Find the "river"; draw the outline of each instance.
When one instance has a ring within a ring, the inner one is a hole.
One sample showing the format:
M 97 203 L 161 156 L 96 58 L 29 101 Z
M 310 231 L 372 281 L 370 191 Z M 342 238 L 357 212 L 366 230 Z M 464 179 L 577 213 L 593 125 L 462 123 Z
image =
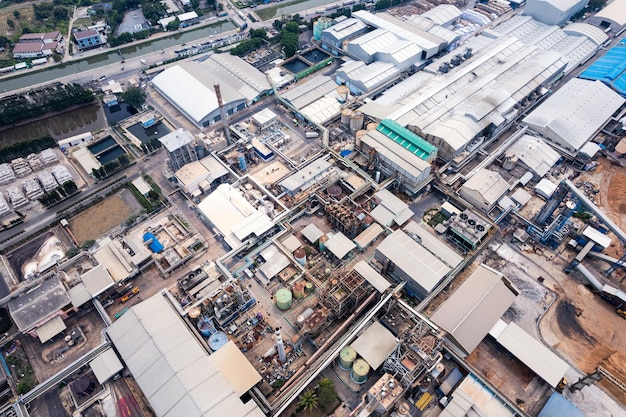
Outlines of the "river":
M 264 8 L 260 8 L 255 11 L 260 18 L 264 20 L 268 20 L 278 18 L 282 16 L 299 13 L 303 16 L 315 14 L 314 13 L 316 9 L 325 9 L 325 7 L 320 7 L 332 3 L 336 3 L 336 0 L 307 0 L 303 1 L 298 0 L 289 2 L 288 1 L 283 4 L 272 5 Z M 307 12 L 303 14 L 299 12 L 305 11 Z

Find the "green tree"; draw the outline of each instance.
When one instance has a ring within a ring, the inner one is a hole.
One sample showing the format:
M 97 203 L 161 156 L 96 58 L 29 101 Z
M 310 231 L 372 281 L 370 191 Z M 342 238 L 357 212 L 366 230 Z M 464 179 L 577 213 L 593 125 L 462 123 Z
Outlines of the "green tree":
M 129 87 L 121 96 L 124 101 L 125 102 L 138 110 L 145 102 L 146 94 L 141 88 L 137 87 Z
M 280 31 L 282 28 L 284 23 L 280 20 L 276 19 L 272 24 L 273 27 L 278 31 Z
M 334 383 L 331 379 L 327 378 L 322 378 L 319 383 L 318 391 L 319 406 L 325 411 L 330 411 L 329 408 L 335 403 L 337 398 L 337 394 L 335 388 Z
M 251 29 L 250 32 L 250 37 L 253 38 L 258 38 L 262 39 L 267 40 L 267 35 L 266 31 L 262 28 L 258 28 L 260 29 Z
M 53 14 L 56 21 L 62 21 L 67 20 L 68 16 L 68 9 L 64 7 L 55 7 L 53 10 Z
M 16 19 L 19 20 L 21 15 L 19 11 L 20 10 L 14 10 L 13 14 Z
M 159 200 L 160 196 L 156 191 L 151 189 L 147 194 L 147 196 L 150 200 L 155 201 Z
M 290 21 L 286 23 L 282 31 L 283 32 L 287 31 L 295 34 L 299 33 L 299 24 L 295 21 Z
M 294 56 L 298 48 L 298 37 L 295 33 L 283 30 L 281 36 L 281 40 L 280 42 L 284 53 L 287 58 Z
M 173 21 L 169 22 L 166 26 L 166 30 L 169 31 L 173 31 L 177 30 L 180 24 L 180 20 L 177 16 Z
M 6 20 L 8 26 L 12 29 L 14 29 L 15 28 L 15 24 L 13 20 L 9 19 Z
M 66 252 L 66 256 L 68 259 L 73 257 L 80 253 L 80 249 L 74 246 L 73 246 L 69 248 L 68 249 Z
M 86 250 L 90 248 L 95 244 L 95 240 L 86 240 L 81 244 L 81 248 L 84 250 Z
M 129 158 L 127 154 L 122 154 L 118 159 L 119 162 L 122 167 L 127 167 L 130 162 Z
M 299 397 L 299 401 L 298 405 L 304 410 L 309 412 L 318 407 L 317 395 L 311 390 L 307 390 Z

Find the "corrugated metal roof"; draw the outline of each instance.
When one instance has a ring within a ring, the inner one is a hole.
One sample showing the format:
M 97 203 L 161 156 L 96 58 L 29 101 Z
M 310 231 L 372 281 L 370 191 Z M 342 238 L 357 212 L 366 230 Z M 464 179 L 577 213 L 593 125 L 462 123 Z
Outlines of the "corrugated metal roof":
M 555 388 L 568 370 L 570 366 L 547 347 L 525 331 L 512 321 L 495 340 L 550 385 Z
M 502 178 L 499 173 L 483 168 L 475 173 L 461 188 L 461 195 L 470 191 L 472 191 L 480 194 L 483 199 L 491 204 L 495 203 L 498 200 L 508 191 L 510 187 L 509 183 Z
M 264 415 L 253 400 L 245 404 L 240 400 L 239 387 L 227 374 L 222 373 L 223 364 L 218 365 L 190 332 L 163 294 L 158 294 L 133 307 L 107 329 L 107 333 L 158 417 L 199 417 L 207 415 L 226 415 L 236 417 L 261 417 Z M 244 356 L 227 365 L 235 369 L 250 366 Z
M 368 91 L 382 84 L 391 79 L 401 72 L 394 64 L 385 62 L 377 61 L 370 64 L 367 64 L 362 61 L 352 61 L 342 66 L 337 72 L 337 76 L 354 84 L 355 83 L 361 86 L 361 89 Z
M 382 293 L 391 286 L 390 282 L 385 278 L 381 275 L 365 261 L 361 260 L 354 266 L 354 270 L 372 285 L 377 291 Z
M 419 237 L 421 245 L 451 268 L 454 268 L 462 262 L 463 257 L 455 251 L 444 242 L 428 231 L 423 227 L 414 221 L 410 221 L 404 228 L 404 231 L 409 234 L 413 234 Z
M 588 225 L 583 231 L 583 235 L 588 238 L 595 242 L 601 246 L 606 249 L 610 246 L 612 241 L 610 237 L 602 233 L 598 230 Z
M 119 372 L 124 368 L 122 364 L 113 349 L 107 349 L 90 362 L 89 365 L 100 384 L 102 384 Z
M 63 320 L 60 316 L 56 316 L 42 325 L 36 328 L 37 335 L 41 343 L 44 343 L 51 339 L 55 336 L 60 333 L 67 328 L 67 327 Z
M 322 32 L 322 37 L 332 37 L 335 41 L 340 42 L 349 38 L 355 34 L 367 28 L 367 26 L 360 20 L 352 18 L 349 18 L 326 29 Z
M 281 93 L 281 97 L 289 101 L 292 105 L 298 109 L 301 109 L 324 96 L 327 94 L 336 90 L 337 86 L 333 79 L 327 76 L 318 75 L 301 84 Z
M 375 370 L 379 368 L 395 348 L 397 344 L 395 336 L 381 324 L 375 320 L 350 346 Z
M 262 272 L 266 279 L 270 280 L 286 267 L 289 266 L 290 262 L 286 255 L 279 251 L 279 249 L 273 244 L 261 252 L 261 255 L 265 261 L 265 263 L 259 267 L 259 271 Z
M 373 223 L 369 226 L 358 235 L 353 240 L 357 245 L 358 247 L 363 248 L 367 247 L 370 244 L 379 236 L 385 231 L 378 223 Z
M 94 297 L 95 297 L 114 285 L 114 280 L 106 269 L 103 265 L 99 264 L 90 270 L 85 273 L 81 276 L 81 280 L 84 284 L 88 292 Z
M 20 331 L 28 331 L 36 324 L 58 312 L 64 307 L 72 302 L 67 293 L 63 284 L 58 276 L 54 275 L 44 281 L 37 287 L 10 300 L 8 304 L 8 308 L 12 319 Z
M 545 176 L 548 172 L 559 160 L 561 156 L 540 138 L 529 135 L 523 135 L 506 149 L 505 153 L 515 155 L 530 169 L 537 175 L 541 177 Z
M 305 227 L 303 228 L 301 232 L 304 237 L 311 243 L 315 243 L 320 237 L 324 235 L 324 234 L 314 223 L 310 223 Z
M 444 329 L 453 336 L 455 340 L 469 355 L 489 332 L 508 308 L 512 305 L 519 292 L 508 279 L 498 272 L 481 264 L 467 279 L 436 311 L 431 318 L 433 322 Z
M 163 145 L 169 152 L 173 152 L 193 142 L 194 138 L 192 134 L 188 131 L 182 128 L 176 130 L 167 134 L 159 139 L 159 140 Z
M 406 174 L 414 178 L 418 178 L 426 171 L 430 171 L 430 164 L 410 152 L 401 146 L 394 142 L 378 131 L 368 131 L 366 135 L 362 138 L 362 142 L 366 143 L 370 147 L 375 149 L 381 158 L 388 160 Z
M 315 179 L 329 170 L 332 166 L 326 159 L 319 158 L 278 183 L 280 186 L 291 192 L 297 192 L 308 188 Z
M 577 408 L 574 404 L 557 392 L 553 392 L 544 406 L 539 413 L 537 417 L 587 417 L 584 413 Z
M 92 298 L 91 294 L 87 290 L 85 285 L 81 282 L 76 285 L 68 290 L 68 294 L 71 300 L 73 306 L 77 308 L 81 306 L 91 300 Z
M 350 251 L 356 248 L 355 244 L 341 232 L 337 232 L 332 235 L 325 244 L 326 248 L 335 256 L 339 259 L 343 259 Z
M 444 25 L 452 21 L 461 17 L 462 11 L 453 5 L 447 4 L 440 4 L 425 12 L 420 15 L 440 25 Z

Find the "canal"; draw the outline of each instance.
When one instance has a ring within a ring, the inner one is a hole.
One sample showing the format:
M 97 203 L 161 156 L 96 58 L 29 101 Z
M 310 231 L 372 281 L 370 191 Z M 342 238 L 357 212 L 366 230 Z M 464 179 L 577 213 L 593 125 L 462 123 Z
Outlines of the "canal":
M 108 52 L 90 57 L 81 60 L 58 65 L 47 70 L 6 79 L 0 80 L 0 94 L 41 83 L 51 82 L 60 78 L 120 62 L 121 58 L 119 51 L 115 49 Z M 149 53 L 207 37 L 211 34 L 216 34 L 235 29 L 235 25 L 229 21 L 221 21 L 194 30 L 179 32 L 168 37 L 161 38 L 135 45 L 119 48 L 124 58 L 135 58 Z
M 273 5 L 263 8 L 260 7 L 254 11 L 263 20 L 268 20 L 278 18 L 282 16 L 298 13 L 303 16 L 314 13 L 316 8 L 325 9 L 325 5 L 332 3 L 335 3 L 335 0 L 297 0 L 293 1 L 287 1 L 283 4 Z M 299 13 L 306 10 L 307 13 Z

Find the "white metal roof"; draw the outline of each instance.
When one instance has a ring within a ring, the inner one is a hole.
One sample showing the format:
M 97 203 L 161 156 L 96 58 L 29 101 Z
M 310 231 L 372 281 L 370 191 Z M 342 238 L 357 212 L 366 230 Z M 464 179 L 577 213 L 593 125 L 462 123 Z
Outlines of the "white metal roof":
M 375 220 L 386 226 L 391 226 L 392 222 L 400 226 L 413 217 L 414 213 L 405 202 L 401 200 L 396 196 L 386 189 L 382 189 L 373 195 L 376 199 L 380 200 L 380 204 L 370 213 Z
M 390 139 L 382 133 L 374 130 L 368 132 L 362 139 L 362 141 L 377 151 L 380 157 L 389 161 L 394 165 L 398 167 L 407 174 L 415 178 L 419 178 L 425 171 L 430 171 L 430 164 L 412 153 Z
M 357 246 L 347 237 L 341 232 L 337 232 L 330 236 L 328 240 L 325 244 L 326 248 L 334 255 L 339 259 L 343 259 L 348 253 Z
M 379 223 L 383 225 L 388 227 L 392 225 L 395 214 L 384 206 L 385 205 L 380 204 L 370 211 L 370 215 Z
M 300 110 L 300 112 L 313 122 L 321 125 L 326 123 L 331 119 L 339 115 L 341 108 L 341 103 L 336 99 L 334 92 L 326 95 L 316 100 Z
M 477 377 L 470 373 L 461 382 L 452 394 L 450 401 L 441 412 L 440 417 L 455 417 L 478 416 L 501 417 L 520 417 L 519 413 L 511 407 L 507 405 L 506 401 L 498 395 L 494 393 L 492 389 L 480 381 Z
M 445 275 L 451 271 L 451 268 L 418 243 L 402 230 L 396 230 L 379 244 L 376 250 L 392 262 L 416 283 L 428 292 L 432 291 Z
M 90 270 L 85 273 L 81 276 L 81 281 L 84 283 L 87 290 L 93 297 L 95 297 L 114 285 L 114 280 L 106 269 L 103 265 L 99 264 Z
M 559 154 L 542 140 L 541 138 L 525 134 L 507 148 L 505 153 L 515 155 L 529 168 L 537 175 L 541 177 L 545 176 L 552 167 L 557 163 L 560 158 Z
M 308 188 L 308 186 L 313 185 L 314 180 L 330 169 L 332 165 L 326 159 L 319 158 L 296 172 L 290 176 L 281 181 L 279 184 L 287 190 L 291 192 L 296 192 Z
M 365 29 L 366 25 L 360 20 L 352 18 L 349 18 L 328 28 L 323 31 L 322 37 L 332 37 L 335 41 L 340 42 L 347 39 L 351 37 L 356 33 Z
M 67 291 L 73 305 L 77 308 L 81 306 L 91 300 L 92 298 L 91 294 L 88 292 L 86 287 L 84 283 L 81 282 L 76 285 Z
M 350 82 L 351 83 L 360 85 L 363 90 L 368 91 L 378 86 L 394 77 L 401 72 L 394 64 L 386 62 L 376 61 L 368 65 L 362 61 L 352 61 L 343 65 L 337 72 L 337 76 Z
M 246 61 L 235 55 L 218 53 L 210 55 L 202 63 L 204 70 L 210 74 L 211 82 L 219 83 L 222 89 L 222 96 L 225 93 L 223 89 L 225 85 L 236 91 L 243 96 L 250 102 L 272 88 L 269 83 L 265 74 L 260 71 Z
M 452 335 L 457 343 L 469 354 L 474 350 L 504 313 L 513 303 L 519 292 L 508 279 L 498 272 L 481 264 L 468 278 L 437 310 L 431 317 L 432 321 Z
M 440 25 L 445 25 L 452 21 L 461 17 L 462 11 L 455 6 L 450 4 L 440 4 L 425 12 L 420 15 Z
M 548 198 L 553 194 L 557 187 L 558 186 L 546 178 L 542 178 L 539 182 L 535 187 L 535 191 L 541 194 L 545 197 Z
M 44 343 L 51 339 L 55 336 L 60 333 L 67 328 L 63 320 L 60 316 L 55 316 L 54 318 L 46 322 L 40 326 L 36 328 L 37 335 L 41 343 Z
M 502 197 L 508 190 L 510 186 L 498 173 L 484 168 L 475 173 L 461 188 L 461 193 L 469 191 L 473 191 L 479 193 L 485 201 L 489 202 L 490 204 L 494 203 Z
M 360 275 L 379 292 L 383 292 L 391 286 L 390 282 L 380 274 L 365 261 L 361 260 L 355 264 L 354 269 Z
M 198 17 L 197 13 L 194 11 L 190 11 L 192 12 L 183 13 L 176 16 L 177 17 L 178 17 L 181 22 L 188 21 L 186 20 L 191 20 Z
M 100 384 L 102 384 L 118 373 L 124 368 L 118 357 L 113 349 L 107 349 L 91 361 L 89 365 Z
M 517 188 L 513 193 L 510 198 L 514 201 L 518 203 L 523 207 L 524 206 L 529 202 L 532 197 L 531 194 L 522 188 Z
M 497 342 L 527 366 L 552 387 L 556 387 L 565 374 L 569 370 L 569 365 L 547 347 L 522 329 L 512 321 L 496 338 Z
M 260 375 L 232 340 L 228 343 L 210 356 L 213 363 L 218 369 L 226 381 L 234 390 L 236 395 L 240 396 L 248 391 L 262 379 Z
M 595 19 L 603 19 L 614 22 L 618 25 L 622 26 L 626 25 L 626 1 L 622 0 L 613 0 L 605 6 L 605 7 L 595 14 Z
M 350 345 L 373 369 L 378 369 L 383 363 L 395 348 L 397 344 L 395 336 L 381 324 L 376 320 Z
M 369 226 L 358 235 L 352 240 L 361 248 L 365 248 L 384 232 L 384 229 L 377 223 L 373 223 Z
M 601 29 L 587 23 L 581 22 L 575 22 L 569 24 L 563 28 L 563 31 L 569 35 L 574 35 L 585 36 L 599 46 L 608 40 L 608 35 Z M 626 24 L 626 13 L 623 12 L 623 8 L 626 4 L 622 3 L 622 16 L 621 18 L 623 22 L 621 25 Z M 613 1 L 609 6 L 616 3 L 621 3 L 618 1 Z M 595 18 L 603 11 L 596 13 Z
M 290 235 L 285 239 L 281 241 L 281 243 L 289 252 L 293 252 L 297 249 L 301 247 L 302 247 L 302 242 L 294 235 L 292 234 L 288 234 Z
M 404 228 L 404 231 L 410 235 L 418 236 L 421 245 L 451 268 L 454 268 L 462 262 L 463 257 L 460 255 L 444 242 L 414 221 L 410 221 Z
M 301 109 L 319 99 L 327 94 L 336 90 L 337 86 L 333 79 L 327 76 L 318 75 L 301 84 L 280 93 L 283 98 L 289 101 L 292 105 L 298 109 Z
M 180 128 L 167 134 L 159 139 L 159 140 L 163 145 L 169 152 L 173 152 L 193 142 L 194 138 L 192 134 L 188 131 L 182 128 Z
M 305 227 L 303 228 L 301 232 L 304 237 L 311 243 L 313 243 L 317 241 L 320 237 L 324 235 L 324 234 L 314 223 L 310 223 Z
M 71 300 L 68 295 L 63 284 L 58 276 L 52 276 L 44 281 L 37 287 L 10 300 L 8 306 L 11 317 L 20 331 L 27 331 L 43 320 L 57 314 L 62 308 L 71 303 Z
M 588 225 L 583 231 L 583 235 L 593 241 L 600 245 L 605 249 L 611 245 L 611 238 L 606 235 L 602 233 L 598 230 Z
M 149 185 L 143 177 L 138 177 L 131 182 L 134 187 L 143 195 L 146 195 L 151 189 L 150 185 Z
M 625 102 L 624 98 L 599 81 L 593 81 L 574 78 L 566 83 L 522 120 L 524 123 L 551 141 L 571 152 L 579 150 Z
M 403 201 L 387 189 L 382 189 L 374 194 L 374 197 L 379 200 L 381 204 L 395 214 L 399 214 L 407 208 L 408 208 L 408 204 Z
M 260 111 L 252 115 L 252 119 L 258 124 L 262 126 L 273 121 L 277 119 L 277 114 L 273 112 L 270 108 L 265 108 Z
M 107 329 L 107 333 L 158 417 L 199 417 L 209 415 L 220 415 L 236 417 L 260 417 L 264 415 L 253 400 L 244 404 L 239 398 L 242 387 L 251 384 L 247 376 L 249 372 L 242 372 L 241 381 L 232 380 L 232 372 L 250 366 L 244 356 L 226 364 L 234 370 L 224 370 L 225 365 L 216 363 L 221 358 L 213 359 L 192 334 L 163 294 L 158 294 L 133 307 Z
M 259 271 L 263 274 L 268 281 L 270 280 L 290 264 L 289 259 L 281 252 L 280 252 L 276 246 L 272 244 L 267 248 L 261 252 L 261 255 L 266 262 L 259 267 Z

